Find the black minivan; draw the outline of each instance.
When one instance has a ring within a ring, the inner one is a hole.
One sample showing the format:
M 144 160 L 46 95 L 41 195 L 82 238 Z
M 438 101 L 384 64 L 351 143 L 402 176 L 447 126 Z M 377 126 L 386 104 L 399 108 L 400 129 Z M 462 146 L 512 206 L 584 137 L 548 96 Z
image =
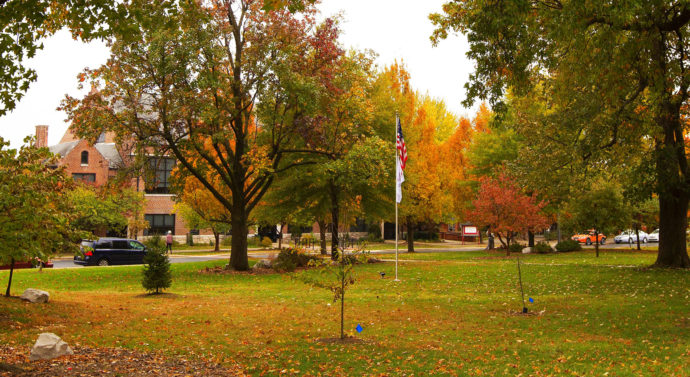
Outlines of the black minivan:
M 142 264 L 147 248 L 140 242 L 132 239 L 116 238 L 101 238 L 97 241 L 83 240 L 81 244 L 81 255 L 74 256 L 74 263 L 82 265 L 97 265 L 101 266 L 135 264 Z

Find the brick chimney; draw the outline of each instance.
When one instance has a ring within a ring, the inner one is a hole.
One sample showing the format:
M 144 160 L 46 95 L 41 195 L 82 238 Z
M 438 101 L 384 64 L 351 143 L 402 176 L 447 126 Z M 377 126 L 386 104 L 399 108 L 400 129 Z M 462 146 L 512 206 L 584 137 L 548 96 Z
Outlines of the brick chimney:
M 48 145 L 48 126 L 46 125 L 36 125 L 36 135 L 35 146 L 38 148 L 47 147 Z

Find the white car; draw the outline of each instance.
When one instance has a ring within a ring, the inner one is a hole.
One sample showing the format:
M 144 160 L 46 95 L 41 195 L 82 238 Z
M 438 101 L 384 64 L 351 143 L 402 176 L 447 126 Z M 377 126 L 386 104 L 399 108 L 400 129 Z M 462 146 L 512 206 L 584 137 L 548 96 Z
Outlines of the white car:
M 659 242 L 659 229 L 657 229 L 648 235 L 648 241 L 651 242 Z
M 614 243 L 631 243 L 629 242 L 637 243 L 637 233 L 633 230 L 627 230 L 614 237 Z M 647 243 L 649 239 L 649 235 L 640 229 L 639 233 L 640 241 L 644 243 Z

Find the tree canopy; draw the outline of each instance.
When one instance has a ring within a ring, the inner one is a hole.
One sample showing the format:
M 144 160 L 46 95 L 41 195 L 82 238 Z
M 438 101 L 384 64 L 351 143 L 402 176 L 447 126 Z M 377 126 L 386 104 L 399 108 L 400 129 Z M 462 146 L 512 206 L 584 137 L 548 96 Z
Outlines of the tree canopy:
M 560 147 L 566 151 L 575 145 L 579 154 L 573 154 L 592 166 L 614 166 L 610 156 L 623 157 L 622 151 L 644 140 L 651 142 L 657 194 L 660 202 L 660 244 L 656 264 L 660 266 L 690 267 L 685 241 L 690 184 L 682 121 L 686 114 L 690 77 L 687 39 L 690 26 L 690 4 L 683 1 L 659 1 L 606 4 L 583 1 L 532 1 L 490 2 L 472 0 L 447 2 L 443 8 L 444 13 L 430 15 L 437 28 L 431 39 L 438 41 L 454 31 L 466 33 L 470 46 L 468 56 L 476 62 L 476 70 L 466 85 L 468 92 L 467 105 L 476 99 L 488 99 L 496 109 L 502 108 L 505 93 L 508 88 L 518 97 L 527 96 L 540 86 L 547 98 L 546 107 L 558 109 L 555 117 L 542 118 L 542 122 L 532 123 L 534 131 L 548 123 L 568 136 Z M 542 155 L 541 161 L 551 162 Z

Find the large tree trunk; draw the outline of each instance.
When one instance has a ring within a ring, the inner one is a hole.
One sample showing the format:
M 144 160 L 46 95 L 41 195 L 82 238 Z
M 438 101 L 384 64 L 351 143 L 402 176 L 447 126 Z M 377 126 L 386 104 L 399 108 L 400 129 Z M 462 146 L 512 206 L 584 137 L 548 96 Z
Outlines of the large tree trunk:
M 688 199 L 687 195 L 679 195 L 675 197 L 670 194 L 660 195 L 659 196 L 660 209 L 659 224 L 659 247 L 657 259 L 654 265 L 664 267 L 672 267 L 689 268 L 690 266 L 686 245 L 686 238 Z
M 415 223 L 410 215 L 406 217 L 407 233 L 407 249 L 408 253 L 413 253 L 415 252 L 414 247 L 414 239 Z
M 653 57 L 659 64 L 658 71 L 660 75 L 656 85 L 663 85 L 663 90 L 658 96 L 659 103 L 655 121 L 664 133 L 655 137 L 655 145 L 658 193 L 660 206 L 659 243 L 658 255 L 655 265 L 662 267 L 671 267 L 690 268 L 690 259 L 687 252 L 686 241 L 687 215 L 689 196 L 688 189 L 690 185 L 688 174 L 688 166 L 684 141 L 683 125 L 681 121 L 680 110 L 686 98 L 682 96 L 674 98 L 673 93 L 676 84 L 665 80 L 667 68 L 667 47 L 663 39 L 660 37 L 653 51 Z
M 243 271 L 249 270 L 247 247 L 247 242 L 248 230 L 247 219 L 244 206 L 234 204 L 231 214 L 232 238 L 230 260 L 230 265 L 234 270 Z
M 331 201 L 331 215 L 332 219 L 331 228 L 331 233 L 332 237 L 331 242 L 331 258 L 336 261 L 338 257 L 339 237 L 338 233 L 339 229 L 339 205 L 338 194 L 337 189 L 332 182 L 329 185 L 329 193 Z
M 637 250 L 640 251 L 641 249 L 640 243 L 639 228 L 639 224 L 637 223 L 635 223 L 635 228 L 637 244 Z
M 327 255 L 327 241 L 326 236 L 327 224 L 325 220 L 323 219 L 318 219 L 317 222 L 319 226 L 321 255 Z
M 5 295 L 6 297 L 10 297 L 10 293 L 13 275 L 13 271 L 15 262 L 13 257 L 11 257 L 10 269 L 9 276 L 8 284 L 7 289 Z
M 595 244 L 596 256 L 598 259 L 599 255 L 599 233 L 597 229 L 595 229 Z
M 215 241 L 214 244 L 214 251 L 218 252 L 219 250 L 220 252 L 220 234 L 216 230 L 212 229 Z
M 659 230 L 660 228 L 658 254 L 655 266 L 690 268 L 690 260 L 687 252 L 686 241 L 687 215 L 689 198 L 687 190 L 687 163 L 680 119 L 675 106 L 667 105 L 663 114 L 658 121 L 664 128 L 664 141 L 658 140 L 656 145 L 657 167 L 657 178 L 659 190 L 660 217 Z

